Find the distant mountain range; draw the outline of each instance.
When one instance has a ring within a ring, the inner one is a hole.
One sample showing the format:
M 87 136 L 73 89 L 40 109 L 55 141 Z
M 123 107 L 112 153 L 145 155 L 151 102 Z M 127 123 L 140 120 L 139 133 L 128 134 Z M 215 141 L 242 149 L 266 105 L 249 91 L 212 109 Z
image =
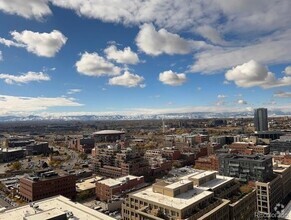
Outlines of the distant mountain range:
M 230 112 L 224 113 L 202 112 L 190 112 L 188 113 L 178 113 L 156 114 L 150 114 L 128 115 L 83 115 L 73 116 L 75 115 L 69 116 L 70 115 L 62 116 L 57 116 L 53 115 L 47 116 L 32 115 L 26 116 L 0 116 L 0 122 L 31 121 L 50 121 L 54 120 L 67 121 L 85 121 L 108 120 L 146 120 L 177 119 L 196 119 L 219 118 L 232 118 L 249 117 L 253 117 L 253 112 Z M 289 116 L 291 115 L 291 112 L 269 111 L 268 114 L 270 117 Z

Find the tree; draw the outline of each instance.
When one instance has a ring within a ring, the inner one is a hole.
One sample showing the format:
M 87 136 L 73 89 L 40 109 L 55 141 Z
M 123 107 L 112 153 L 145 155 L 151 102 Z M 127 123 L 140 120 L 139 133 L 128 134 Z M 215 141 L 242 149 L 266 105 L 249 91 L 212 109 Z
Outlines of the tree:
M 81 160 L 86 160 L 88 156 L 87 155 L 86 153 L 81 153 L 80 155 L 79 153 L 79 158 L 83 159 Z
M 22 166 L 22 164 L 18 161 L 13 163 L 12 162 L 11 169 L 14 170 L 20 170 Z

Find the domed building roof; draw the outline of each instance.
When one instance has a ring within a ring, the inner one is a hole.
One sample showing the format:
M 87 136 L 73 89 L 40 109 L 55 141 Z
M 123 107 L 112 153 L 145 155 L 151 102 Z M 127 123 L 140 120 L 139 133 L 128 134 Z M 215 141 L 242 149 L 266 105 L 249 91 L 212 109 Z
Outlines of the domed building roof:
M 100 131 L 94 132 L 93 135 L 103 135 L 118 134 L 125 134 L 125 132 L 124 131 L 116 130 L 102 130 Z

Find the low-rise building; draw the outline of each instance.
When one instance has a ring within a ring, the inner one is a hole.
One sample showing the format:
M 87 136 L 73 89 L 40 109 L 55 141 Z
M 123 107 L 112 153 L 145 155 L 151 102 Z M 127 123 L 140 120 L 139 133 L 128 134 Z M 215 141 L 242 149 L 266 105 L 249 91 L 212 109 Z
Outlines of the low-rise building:
M 28 155 L 41 155 L 39 154 L 49 155 L 52 151 L 52 150 L 49 146 L 48 142 L 35 142 L 31 143 L 23 147 L 24 151 L 25 149 L 25 154 Z
M 95 210 L 93 210 L 79 203 L 73 202 L 69 199 L 65 197 L 61 196 L 56 196 L 34 202 L 27 205 L 21 206 L 17 208 L 7 210 L 0 214 L 0 220 L 5 220 L 9 219 L 18 220 L 65 220 L 70 219 L 103 220 L 115 220 L 111 217 Z
M 96 192 L 96 198 L 101 201 L 108 201 L 113 199 L 113 197 L 121 196 L 130 191 L 131 190 L 136 189 L 144 185 L 144 177 L 142 176 L 135 176 L 127 175 L 129 176 L 119 177 L 121 178 L 111 179 L 113 178 L 106 179 L 96 182 L 96 188 L 95 186 Z
M 95 197 L 96 193 L 96 185 L 97 181 L 104 179 L 102 177 L 94 176 L 96 177 L 85 179 L 84 181 L 83 179 L 80 181 L 76 183 L 76 190 L 78 195 L 83 195 L 85 197 Z
M 196 169 L 207 170 L 214 170 L 218 171 L 219 169 L 219 161 L 217 156 L 215 155 L 211 155 L 207 157 L 199 157 L 195 162 L 195 167 Z
M 8 148 L 0 149 L 0 162 L 9 162 L 15 160 L 22 159 L 25 155 L 25 151 L 20 147 L 17 147 L 13 148 Z
M 122 205 L 122 219 L 129 220 L 142 219 L 140 220 L 151 219 L 159 220 L 164 219 L 187 219 L 191 220 L 198 219 L 219 219 L 223 220 L 229 218 L 229 200 L 220 199 L 214 198 L 214 193 L 197 187 L 193 187 L 193 183 L 189 180 L 170 182 L 162 181 L 156 183 L 152 186 L 133 193 L 130 193 Z
M 255 190 L 248 188 L 248 191 L 242 190 L 239 183 L 233 178 L 219 175 L 214 171 L 205 171 L 184 167 L 170 171 L 169 178 L 157 181 L 153 186 L 134 193 L 129 194 L 123 205 L 123 219 L 198 219 L 230 219 L 253 220 L 256 208 L 256 195 Z M 228 208 L 221 204 L 216 203 L 216 205 L 205 202 L 209 196 L 217 201 L 223 201 L 228 204 Z M 220 217 L 216 215 L 223 212 Z M 197 201 L 194 203 L 195 197 Z M 210 206 L 212 210 L 208 209 Z M 224 213 L 228 211 L 230 213 Z
M 62 195 L 71 199 L 75 198 L 76 194 L 76 176 L 66 173 L 58 173 L 54 171 L 41 171 L 32 176 L 27 175 L 21 178 L 19 182 L 19 193 L 22 198 L 26 201 L 30 202 L 58 195 Z

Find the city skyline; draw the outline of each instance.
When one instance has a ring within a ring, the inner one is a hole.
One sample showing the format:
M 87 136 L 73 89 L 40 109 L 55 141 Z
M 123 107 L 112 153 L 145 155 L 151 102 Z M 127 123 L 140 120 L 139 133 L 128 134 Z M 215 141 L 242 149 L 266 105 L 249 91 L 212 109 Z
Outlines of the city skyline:
M 53 0 L 47 1 L 31 0 L 27 5 L 18 0 L 0 0 L 0 18 L 2 22 L 0 33 L 0 116 L 17 115 L 47 115 L 122 114 L 126 115 L 198 112 L 253 112 L 254 108 L 264 107 L 272 110 L 291 112 L 290 100 L 291 96 L 291 53 L 289 48 L 291 44 L 290 1 L 284 0 L 275 2 L 257 1 L 219 1 L 215 0 L 199 1 L 139 1 L 129 2 L 107 1 L 107 6 L 100 1 L 61 1 Z

